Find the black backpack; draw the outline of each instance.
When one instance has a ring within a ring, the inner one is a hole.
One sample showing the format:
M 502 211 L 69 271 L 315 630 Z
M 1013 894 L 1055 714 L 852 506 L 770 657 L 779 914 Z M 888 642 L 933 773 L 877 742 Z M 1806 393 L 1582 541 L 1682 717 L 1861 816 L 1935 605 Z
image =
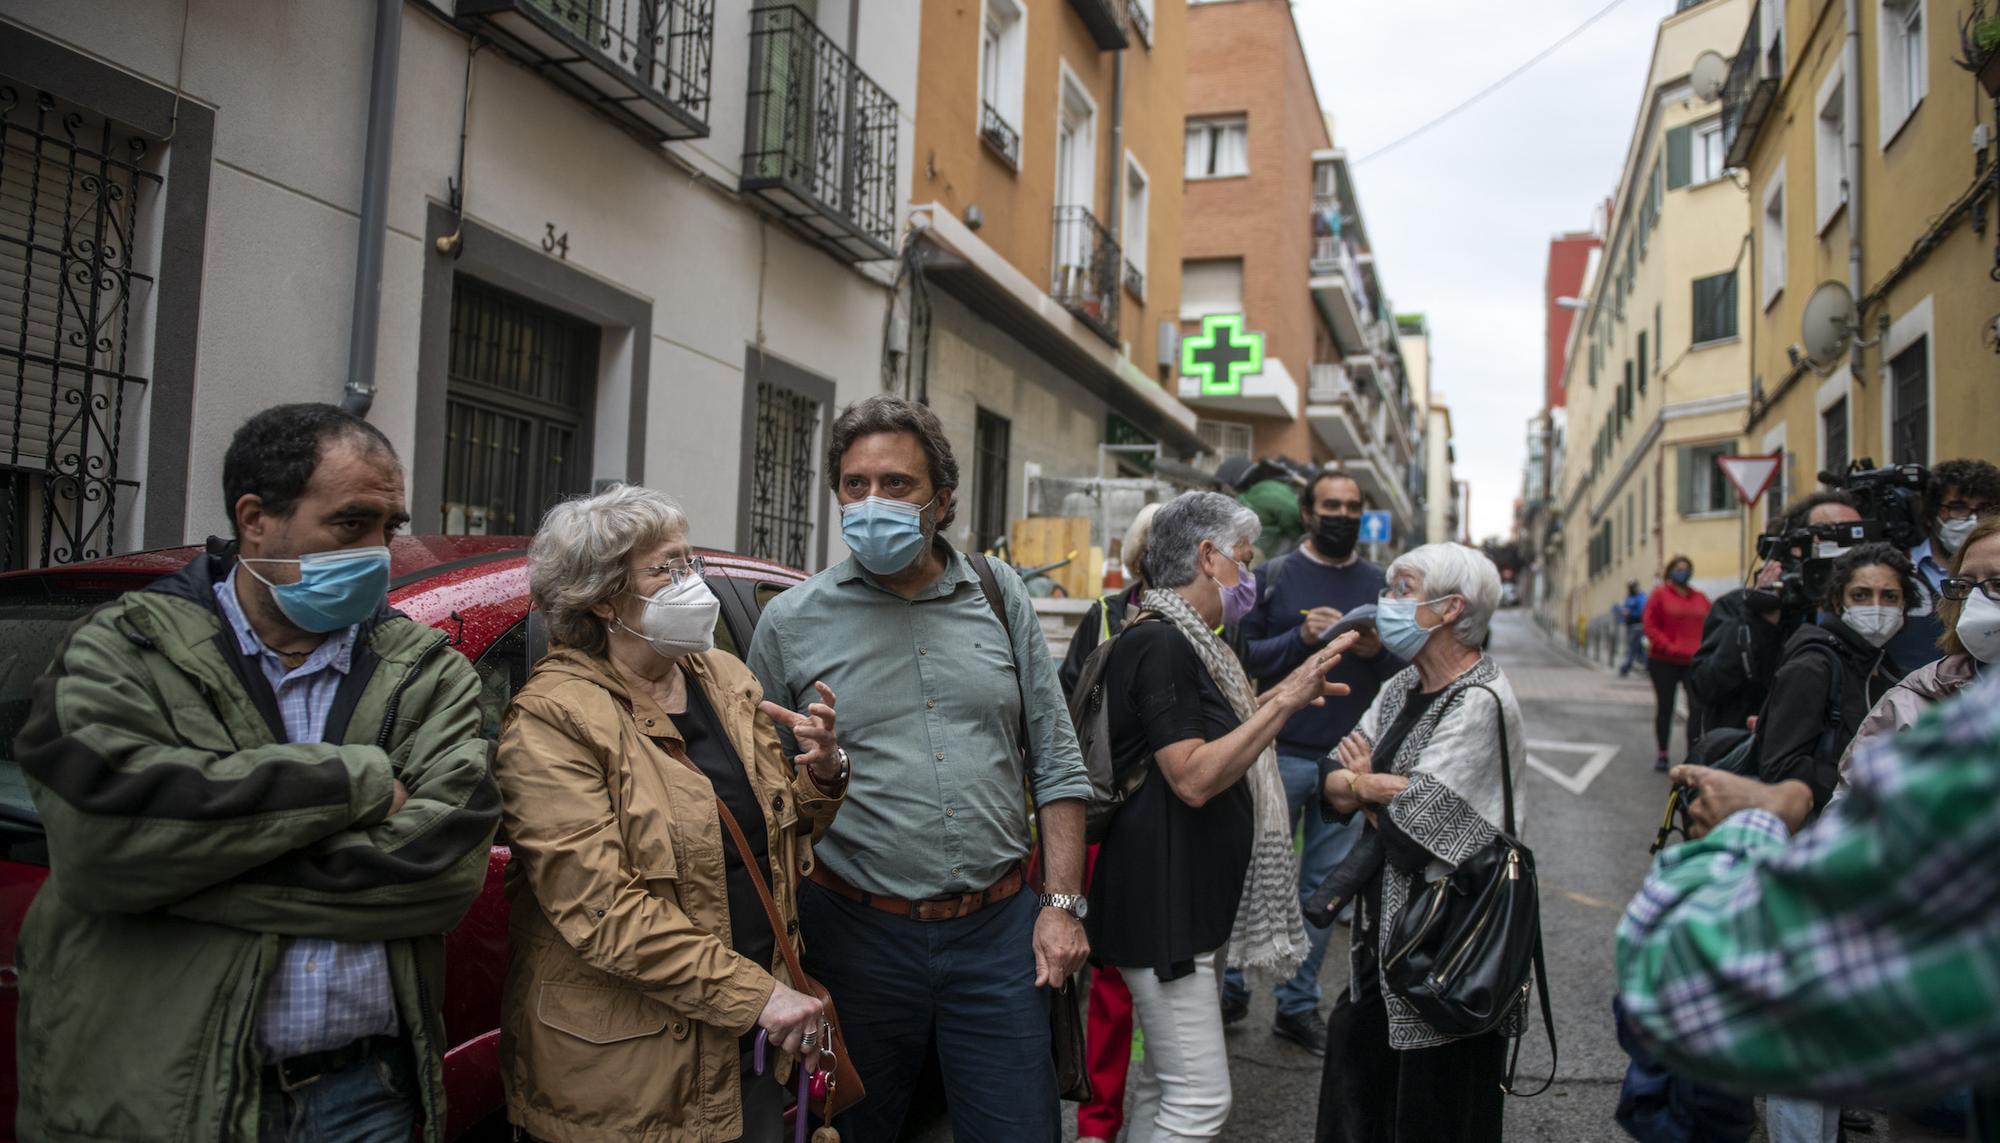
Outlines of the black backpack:
M 1086 842 L 1093 844 L 1102 841 L 1112 815 L 1142 786 L 1148 767 L 1135 766 L 1124 776 L 1114 774 L 1104 681 L 1113 649 L 1126 630 L 1155 617 L 1143 612 L 1103 640 L 1084 661 L 1067 707 L 1092 789 L 1086 808 Z M 973 553 L 968 556 L 990 609 L 1011 638 L 1012 631 L 992 568 L 983 554 Z M 1025 723 L 1025 700 L 1023 696 L 1023 718 Z

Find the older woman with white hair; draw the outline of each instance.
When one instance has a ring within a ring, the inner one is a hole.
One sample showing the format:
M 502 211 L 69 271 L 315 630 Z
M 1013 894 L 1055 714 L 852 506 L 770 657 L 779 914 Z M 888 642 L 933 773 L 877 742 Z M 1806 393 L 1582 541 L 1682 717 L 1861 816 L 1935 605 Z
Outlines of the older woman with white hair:
M 813 1067 L 823 1031 L 821 1002 L 791 987 L 777 941 L 798 943 L 794 873 L 810 865 L 810 839 L 824 832 L 846 790 L 846 759 L 835 742 L 832 692 L 798 715 L 767 701 L 745 665 L 712 645 L 719 605 L 688 542 L 688 519 L 670 496 L 628 484 L 550 510 L 529 550 L 530 592 L 557 648 L 536 667 L 505 716 L 496 766 L 509 842 L 510 950 L 504 989 L 500 1051 L 510 1121 L 539 1140 L 777 1140 L 783 1132 L 781 1078 L 794 1054 Z M 774 1050 L 762 1076 L 753 1075 L 752 1043 L 761 1029 Z M 787 759 L 773 722 L 794 733 L 804 753 Z M 738 823 L 742 837 L 725 836 L 723 812 Z M 768 891 L 781 920 L 774 927 L 762 899 Z
M 1210 1139 L 1220 1134 L 1231 1108 L 1231 1093 L 1217 990 L 1217 949 L 1229 942 L 1234 960 L 1291 972 L 1307 949 L 1297 905 L 1297 867 L 1273 743 L 1286 718 L 1346 688 L 1325 683 L 1325 674 L 1354 640 L 1347 636 L 1326 645 L 1260 698 L 1215 629 L 1256 590 L 1247 566 L 1260 528 L 1256 516 L 1231 498 L 1212 492 L 1189 492 L 1162 506 L 1154 517 L 1144 561 L 1147 589 L 1111 652 L 1103 682 L 1114 773 L 1121 780 L 1143 768 L 1138 786 L 1111 819 L 1098 853 L 1086 918 L 1093 963 L 1122 970 L 1145 1041 L 1143 1070 L 1136 1087 L 1128 1137 L 1136 1141 Z
M 1323 763 L 1322 795 L 1336 816 L 1364 813 L 1380 844 L 1356 849 L 1385 856 L 1366 888 L 1355 895 L 1350 985 L 1331 1010 L 1318 1113 L 1318 1143 L 1450 1140 L 1469 1143 L 1501 1139 L 1506 1039 L 1520 1029 L 1520 1004 L 1497 1031 L 1458 1039 L 1427 1025 L 1407 1002 L 1383 987 L 1379 968 L 1391 956 L 1386 942 L 1404 908 L 1423 888 L 1487 845 L 1505 824 L 1505 780 L 1515 784 L 1515 830 L 1519 830 L 1519 788 L 1526 755 L 1519 706 L 1501 670 L 1482 650 L 1502 589 L 1497 569 L 1485 555 L 1461 544 L 1439 543 L 1415 548 L 1389 565 L 1376 623 L 1384 647 L 1412 665 L 1386 682 L 1359 725 Z M 1515 773 L 1503 775 L 1503 758 L 1512 760 Z

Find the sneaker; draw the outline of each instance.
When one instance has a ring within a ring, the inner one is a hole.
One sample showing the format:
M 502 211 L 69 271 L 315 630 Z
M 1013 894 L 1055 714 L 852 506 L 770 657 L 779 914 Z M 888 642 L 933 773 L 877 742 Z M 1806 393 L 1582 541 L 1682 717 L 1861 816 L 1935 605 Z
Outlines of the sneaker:
M 1326 1022 L 1316 1011 L 1311 1013 L 1278 1013 L 1272 1027 L 1273 1034 L 1301 1046 L 1315 1056 L 1324 1057 L 1326 1049 Z
M 1654 765 L 1654 769 L 1659 772 L 1664 772 L 1670 769 L 1671 765 L 1669 755 L 1663 751 L 1657 753 Z
M 1221 1000 L 1221 1009 L 1222 1019 L 1225 1026 L 1235 1024 L 1247 1017 L 1249 1006 L 1248 994 L 1225 990 Z
M 1862 1133 L 1873 1133 L 1875 1129 L 1874 1116 L 1868 1111 L 1856 1109 L 1845 1109 L 1840 1112 L 1839 1120 L 1841 1130 Z

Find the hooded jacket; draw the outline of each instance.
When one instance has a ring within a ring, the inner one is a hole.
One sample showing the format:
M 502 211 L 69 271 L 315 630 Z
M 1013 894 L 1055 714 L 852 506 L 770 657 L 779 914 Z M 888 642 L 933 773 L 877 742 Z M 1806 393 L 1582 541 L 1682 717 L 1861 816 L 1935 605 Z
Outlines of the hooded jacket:
M 1980 664 L 1968 654 L 1956 653 L 1916 668 L 1887 691 L 1868 713 L 1840 759 L 1839 767 L 1840 779 L 1844 786 L 1850 761 L 1856 750 L 1875 737 L 1900 733 L 1910 728 L 1930 706 L 1957 693 L 1977 679 Z
M 721 1142 L 742 1134 L 739 1036 L 754 1027 L 778 980 L 787 978 L 781 955 L 759 965 L 731 947 L 724 832 L 710 779 L 683 763 L 684 741 L 669 715 L 605 658 L 563 648 L 541 661 L 505 716 L 496 768 L 514 860 L 509 865 L 510 954 L 503 1000 L 501 1062 L 511 1123 L 549 1143 L 613 1140 Z M 785 755 L 773 723 L 758 711 L 763 689 L 743 664 L 727 652 L 712 651 L 685 659 L 741 761 L 765 818 L 772 894 L 785 928 L 774 937 L 799 945 L 795 884 L 814 864 L 809 842 L 824 833 L 845 793 L 825 794 Z
M 99 608 L 75 627 L 36 689 L 15 750 L 49 841 L 49 877 L 27 911 L 19 942 L 19 1136 L 35 1140 L 256 1140 L 263 1061 L 256 1037 L 258 1009 L 288 935 L 385 942 L 396 1010 L 415 1057 L 426 1141 L 444 1137 L 443 938 L 483 887 L 500 804 L 488 771 L 489 743 L 480 736 L 479 677 L 439 632 L 385 608 L 364 625 L 320 742 L 289 743 L 270 687 L 257 663 L 245 660 L 213 594 L 231 559 L 211 552 L 174 575 Z M 409 798 L 393 817 L 387 814 L 399 779 Z
M 1812 792 L 1815 812 L 1824 808 L 1838 783 L 1839 759 L 1872 707 L 1902 676 L 1885 652 L 1870 645 L 1837 617 L 1828 617 L 1820 623 L 1801 626 L 1788 642 L 1756 728 L 1761 778 L 1770 784 L 1792 779 L 1804 781 Z M 1809 643 L 1830 649 L 1839 658 L 1842 690 L 1837 705 L 1838 719 L 1831 751 L 1823 755 L 1819 749 L 1827 726 L 1830 692 L 1833 685 L 1832 665 L 1825 651 L 1805 649 Z

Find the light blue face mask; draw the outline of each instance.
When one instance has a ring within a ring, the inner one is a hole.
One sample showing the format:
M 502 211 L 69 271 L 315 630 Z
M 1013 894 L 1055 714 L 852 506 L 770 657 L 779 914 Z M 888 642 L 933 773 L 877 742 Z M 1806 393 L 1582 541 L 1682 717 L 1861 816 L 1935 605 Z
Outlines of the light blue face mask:
M 872 496 L 842 506 L 842 538 L 864 568 L 876 575 L 892 575 L 908 567 L 922 552 L 925 542 L 922 514 L 936 499 L 919 506 L 883 497 Z
M 1432 633 L 1440 628 L 1423 628 L 1416 619 L 1416 611 L 1419 606 L 1434 606 L 1452 597 L 1446 596 L 1436 600 L 1395 599 L 1381 598 L 1376 605 L 1376 630 L 1385 648 L 1401 660 L 1410 661 L 1425 647 Z
M 327 633 L 350 627 L 371 617 L 385 603 L 390 581 L 391 554 L 386 545 L 310 553 L 297 559 L 245 558 L 238 560 L 245 570 L 268 587 L 278 608 L 290 622 L 304 631 Z M 300 579 L 293 584 L 275 584 L 249 565 L 260 563 L 291 563 L 300 567 Z

